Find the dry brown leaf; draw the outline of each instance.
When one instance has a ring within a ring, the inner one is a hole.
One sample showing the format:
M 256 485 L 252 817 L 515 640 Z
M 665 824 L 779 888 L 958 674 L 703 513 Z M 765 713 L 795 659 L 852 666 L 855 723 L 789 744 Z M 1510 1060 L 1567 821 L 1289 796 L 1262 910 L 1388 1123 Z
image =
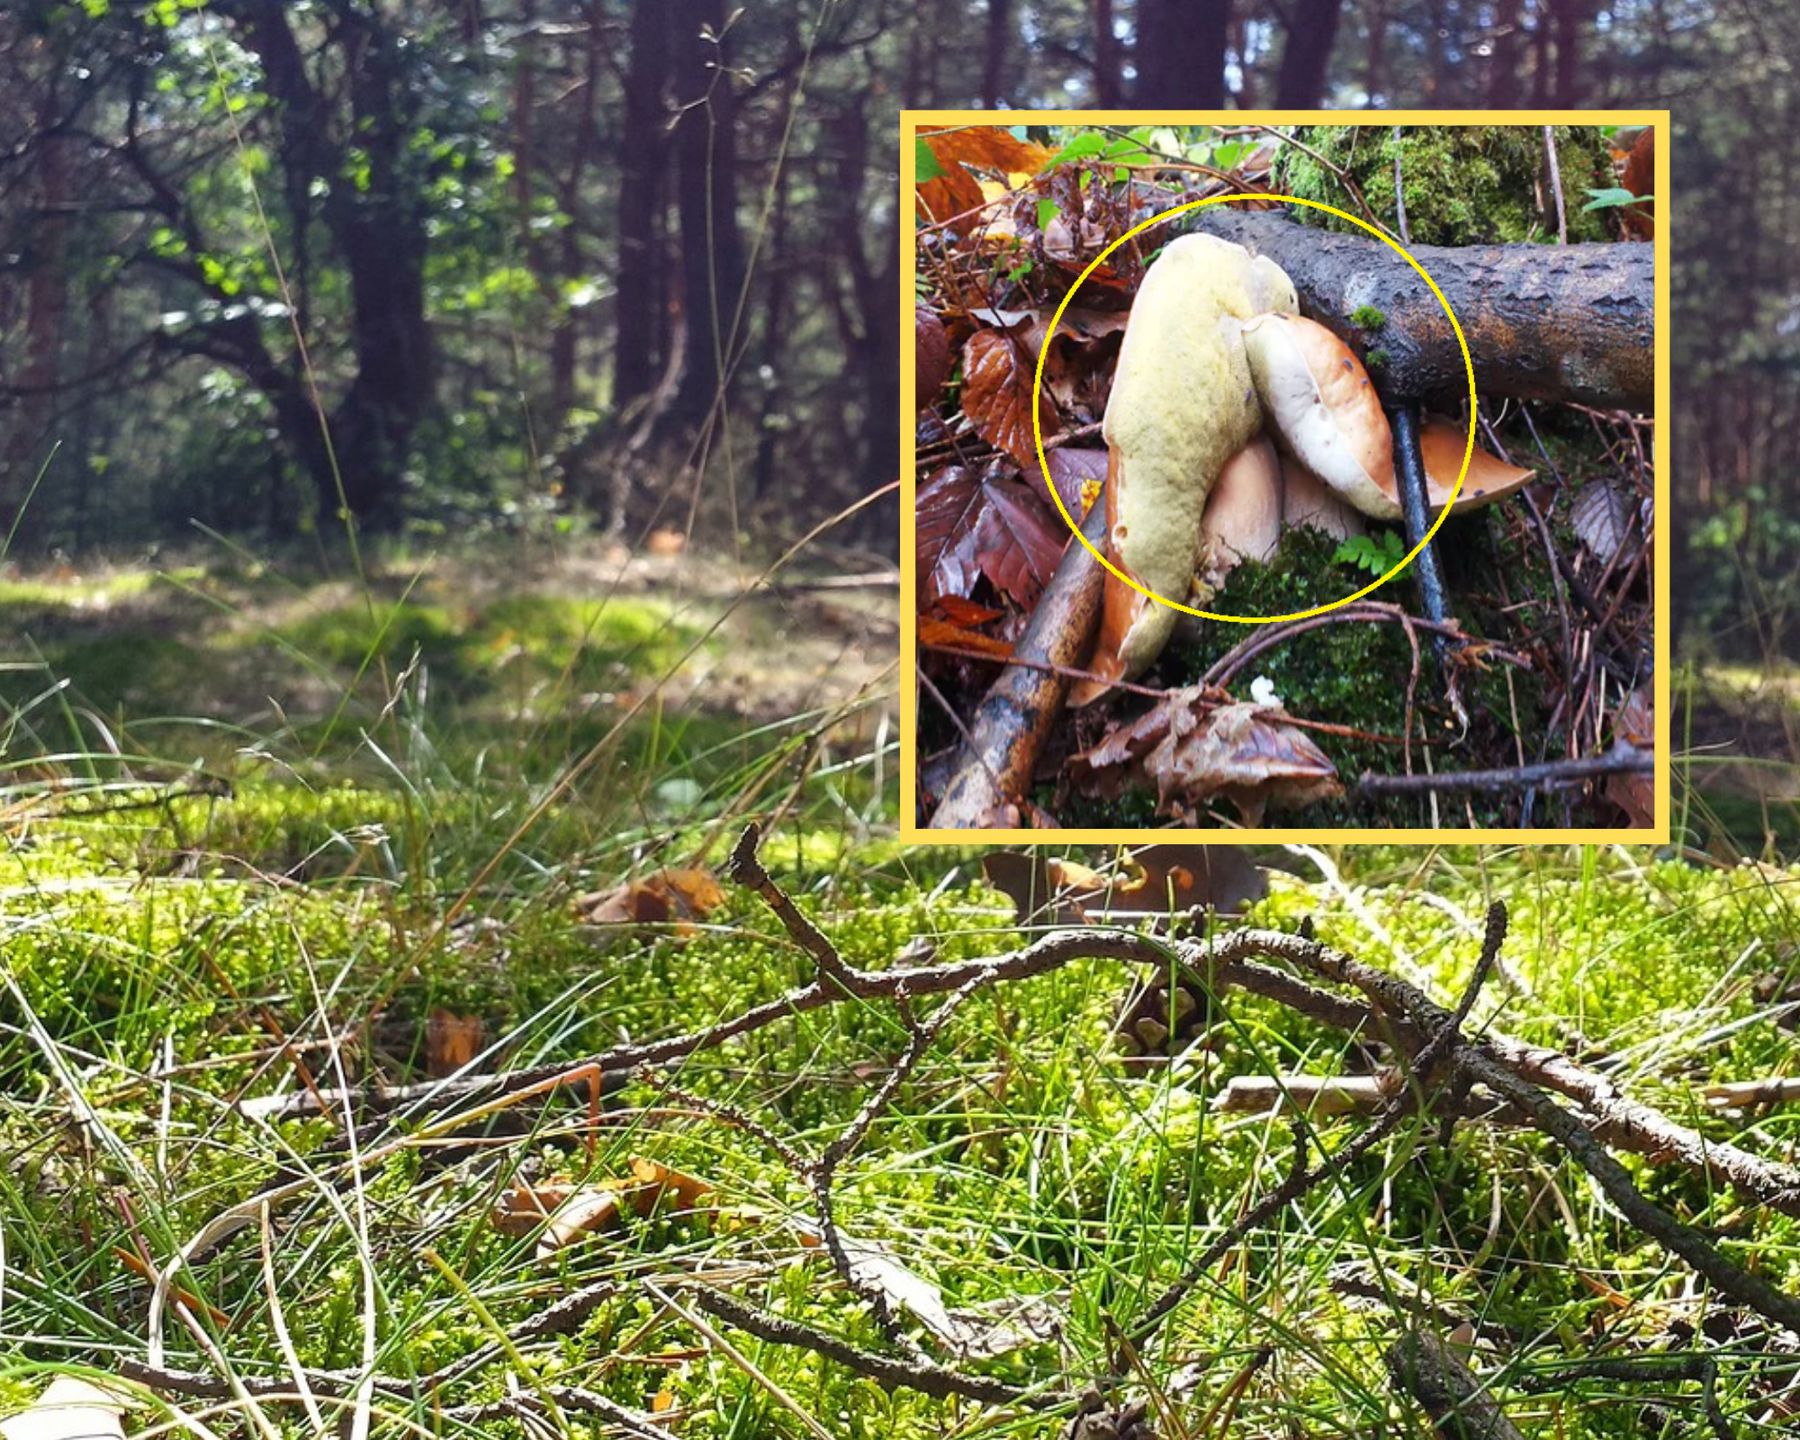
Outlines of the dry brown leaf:
M 1035 174 L 1050 157 L 1050 152 L 1040 145 L 1014 137 L 1005 127 L 975 125 L 935 132 L 922 136 L 943 168 L 958 164 L 992 172 L 998 175 Z
M 921 616 L 919 622 L 918 641 L 921 646 L 945 648 L 1005 660 L 1012 655 L 1014 646 L 1008 641 L 928 616 Z
M 977 558 L 988 579 L 1024 609 L 1034 606 L 1071 540 L 1071 533 L 1051 511 L 1048 503 L 1019 480 L 989 474 L 982 483 L 989 503 L 977 536 Z
M 1603 565 L 1610 564 L 1622 549 L 1636 542 L 1638 535 L 1639 498 L 1629 486 L 1610 479 L 1599 479 L 1582 486 L 1571 507 L 1571 525 L 1578 537 Z
M 665 527 L 660 527 L 651 531 L 646 540 L 646 549 L 651 555 L 667 557 L 678 554 L 686 547 L 687 537 L 681 530 Z
M 979 330 L 964 345 L 962 407 L 979 436 L 1009 456 L 1027 473 L 1036 472 L 1031 403 L 1035 358 L 1007 334 L 994 330 Z M 1046 441 L 1060 430 L 1060 420 L 1050 396 L 1040 393 L 1039 421 Z
M 952 624 L 968 628 L 975 628 L 1002 618 L 1004 612 L 1000 609 L 978 604 L 961 596 L 947 595 L 939 598 L 931 605 L 936 617 Z
M 1135 782 L 1155 786 L 1160 810 L 1181 820 L 1212 798 L 1230 799 L 1250 826 L 1259 825 L 1266 807 L 1292 808 L 1342 794 L 1333 763 L 1303 731 L 1284 723 L 1286 713 L 1276 708 L 1244 703 L 1209 705 L 1200 686 L 1174 691 L 1142 717 L 1109 733 L 1096 747 L 1070 758 L 1069 769 L 1076 782 L 1104 795 L 1116 795 Z
M 915 307 L 915 378 L 917 407 L 922 409 L 934 404 L 948 379 L 952 366 L 949 338 L 942 321 L 932 308 L 920 305 Z
M 426 1029 L 426 1073 L 433 1078 L 444 1078 L 469 1064 L 481 1048 L 484 1040 L 484 1025 L 480 1016 L 458 1016 L 443 1008 L 436 1008 L 428 1017 Z
M 536 1254 L 542 1260 L 584 1237 L 617 1228 L 627 1209 L 646 1217 L 666 1201 L 678 1213 L 711 1212 L 715 1190 L 709 1183 L 644 1157 L 631 1158 L 631 1176 L 581 1184 L 559 1179 L 517 1184 L 503 1193 L 490 1215 L 491 1224 L 503 1234 L 516 1238 L 541 1231 Z
M 580 922 L 591 925 L 643 925 L 673 923 L 680 934 L 694 933 L 694 922 L 703 919 L 725 901 L 724 891 L 709 870 L 674 867 L 663 869 L 641 879 L 625 881 L 610 890 L 590 893 L 577 898 L 573 904 Z
M 717 1192 L 710 1183 L 645 1157 L 634 1157 L 631 1162 L 633 1179 L 638 1187 L 637 1200 L 641 1211 L 647 1213 L 667 1197 L 673 1197 L 675 1209 L 693 1211 L 709 1208 Z
M 1653 773 L 1621 773 L 1609 776 L 1605 788 L 1605 795 L 1625 812 L 1634 827 L 1649 827 L 1655 824 L 1655 778 Z M 1613 718 L 1613 738 L 1646 753 L 1654 753 L 1655 729 L 1653 701 L 1639 688 L 1633 690 Z

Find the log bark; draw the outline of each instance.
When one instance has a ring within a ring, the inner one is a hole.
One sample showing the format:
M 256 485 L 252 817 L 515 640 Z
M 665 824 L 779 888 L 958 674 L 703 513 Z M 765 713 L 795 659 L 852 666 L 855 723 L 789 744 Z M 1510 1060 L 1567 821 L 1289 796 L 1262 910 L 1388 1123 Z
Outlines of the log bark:
M 1004 807 L 1017 803 L 1029 788 L 1039 749 L 1063 706 L 1070 683 L 1068 677 L 1046 666 L 1080 666 L 1090 651 L 1099 616 L 1105 571 L 1086 548 L 1071 541 L 1043 594 L 1015 651 L 1015 661 L 991 687 L 977 709 L 968 731 L 974 746 L 965 741 L 956 771 L 928 825 L 933 829 L 1024 825 L 1023 819 L 1008 823 L 999 817 Z M 1098 546 L 1104 538 L 1104 506 L 1096 504 L 1083 525 L 1083 533 Z
M 1654 254 L 1650 246 L 1621 244 L 1511 245 L 1463 247 L 1414 246 L 1410 251 L 1444 293 L 1468 340 L 1479 395 L 1567 402 L 1648 412 L 1654 399 Z M 1304 313 L 1336 332 L 1368 363 L 1370 350 L 1386 353 L 1369 371 L 1388 408 L 1414 401 L 1451 406 L 1468 391 L 1460 348 L 1441 305 L 1402 257 L 1377 239 L 1325 231 L 1274 212 L 1239 212 L 1216 206 L 1194 213 L 1192 227 L 1232 240 L 1279 263 L 1296 284 Z M 1363 306 L 1380 311 L 1386 322 L 1371 332 L 1351 318 Z

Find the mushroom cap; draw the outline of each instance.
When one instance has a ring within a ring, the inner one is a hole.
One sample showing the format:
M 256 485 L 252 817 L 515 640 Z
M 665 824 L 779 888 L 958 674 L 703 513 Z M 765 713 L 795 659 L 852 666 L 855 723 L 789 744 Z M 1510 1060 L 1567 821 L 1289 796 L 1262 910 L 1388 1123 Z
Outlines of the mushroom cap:
M 1337 492 L 1292 456 L 1282 456 L 1283 523 L 1287 526 L 1309 526 L 1341 541 L 1366 533 L 1363 517 Z
M 1366 514 L 1385 516 L 1394 499 L 1380 484 L 1384 470 L 1391 475 L 1391 431 L 1379 398 L 1360 361 L 1336 335 L 1318 323 L 1293 315 L 1269 314 L 1253 318 L 1243 329 L 1248 359 L 1270 423 L 1296 458 Z
M 1373 384 L 1355 353 L 1328 328 L 1300 316 L 1273 314 L 1257 317 L 1243 327 L 1245 345 L 1270 424 L 1291 454 L 1363 513 L 1381 520 L 1399 519 L 1402 514 L 1392 454 L 1392 433 Z M 1431 416 L 1421 428 L 1421 451 L 1427 476 L 1428 504 L 1434 512 L 1446 504 L 1462 464 L 1467 432 L 1450 421 Z M 1521 487 L 1533 474 L 1477 448 L 1451 511 L 1458 513 L 1485 505 Z
M 1260 435 L 1225 464 L 1208 497 L 1202 520 L 1204 579 L 1211 585 L 1218 586 L 1241 560 L 1265 561 L 1273 555 L 1280 539 L 1283 505 L 1283 481 L 1281 461 L 1271 441 Z

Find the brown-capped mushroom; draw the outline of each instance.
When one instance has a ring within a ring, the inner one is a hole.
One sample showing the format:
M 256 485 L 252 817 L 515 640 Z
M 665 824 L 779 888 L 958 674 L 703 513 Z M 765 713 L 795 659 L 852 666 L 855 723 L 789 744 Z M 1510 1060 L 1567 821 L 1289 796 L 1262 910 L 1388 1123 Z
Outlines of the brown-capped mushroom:
M 1297 315 L 1260 315 L 1242 328 L 1251 371 L 1270 425 L 1294 456 L 1365 515 L 1384 520 L 1398 520 L 1402 514 L 1393 464 L 1391 431 L 1374 387 L 1356 354 L 1328 328 Z M 1466 435 L 1450 421 L 1432 418 L 1421 429 L 1421 449 L 1428 480 L 1428 502 L 1434 511 L 1444 506 L 1461 466 Z M 1477 447 L 1452 511 L 1459 513 L 1490 502 L 1523 486 L 1534 472 L 1509 465 Z

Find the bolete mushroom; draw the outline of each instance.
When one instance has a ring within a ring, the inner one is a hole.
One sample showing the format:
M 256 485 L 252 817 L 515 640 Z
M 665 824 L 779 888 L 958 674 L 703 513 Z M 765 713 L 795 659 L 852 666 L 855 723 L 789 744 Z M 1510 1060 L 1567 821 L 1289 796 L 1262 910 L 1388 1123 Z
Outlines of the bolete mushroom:
M 1243 559 L 1264 562 L 1272 556 L 1280 540 L 1284 502 L 1283 469 L 1278 452 L 1267 436 L 1258 436 L 1226 463 L 1208 495 L 1202 518 L 1202 584 L 1216 590 Z
M 1226 463 L 1258 434 L 1263 418 L 1241 337 L 1243 322 L 1265 311 L 1294 312 L 1298 297 L 1285 272 L 1265 257 L 1252 258 L 1243 247 L 1210 235 L 1190 234 L 1171 241 L 1148 271 L 1135 297 L 1102 427 L 1110 454 L 1106 493 L 1109 560 L 1159 596 L 1184 601 L 1193 582 L 1202 544 L 1201 519 L 1208 496 Z M 1176 612 L 1108 575 L 1100 638 L 1089 668 L 1108 681 L 1137 674 L 1152 662 L 1173 629 Z M 1106 690 L 1106 684 L 1078 685 L 1071 702 L 1082 705 Z
M 1398 484 L 1393 467 L 1391 430 L 1374 387 L 1356 354 L 1327 327 L 1294 314 L 1271 314 L 1254 317 L 1242 330 L 1249 363 L 1268 421 L 1290 453 L 1367 516 L 1388 521 L 1402 518 Z M 1427 475 L 1428 502 L 1434 512 L 1445 504 L 1461 467 L 1466 435 L 1454 422 L 1432 417 L 1421 430 L 1421 452 Z M 1477 447 L 1451 512 L 1458 513 L 1485 505 L 1523 486 L 1534 472 L 1507 464 Z

